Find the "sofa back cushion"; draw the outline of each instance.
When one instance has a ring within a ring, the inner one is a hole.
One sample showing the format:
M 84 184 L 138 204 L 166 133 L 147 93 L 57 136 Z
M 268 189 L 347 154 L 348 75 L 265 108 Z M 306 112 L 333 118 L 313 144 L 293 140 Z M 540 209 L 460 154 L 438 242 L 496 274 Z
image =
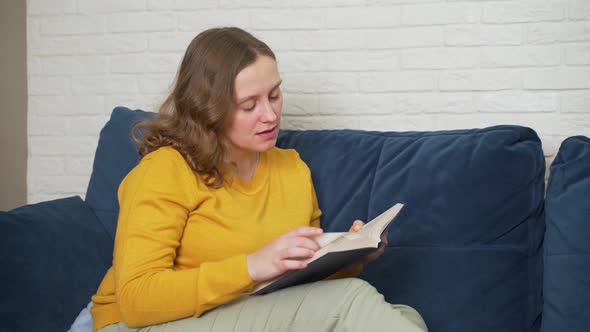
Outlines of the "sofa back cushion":
M 377 287 L 389 302 L 410 304 L 421 311 L 432 332 L 494 331 L 538 331 L 541 308 L 542 269 L 540 249 L 543 237 L 544 225 L 542 219 L 545 165 L 540 140 L 532 129 L 515 126 L 500 126 L 483 129 L 429 132 L 374 132 L 347 130 L 305 131 L 280 131 L 278 147 L 296 149 L 310 168 L 323 213 L 322 226 L 328 231 L 346 231 L 354 219 L 370 220 L 397 201 L 407 204 L 389 230 L 389 246 L 383 256 L 365 267 L 362 277 Z M 101 133 L 87 198 L 101 219 L 114 233 L 118 208 L 116 194 L 118 184 L 138 160 L 136 149 L 129 135 L 131 124 L 152 114 L 118 107 Z
M 112 242 L 107 233 L 90 208 L 81 198 L 76 196 L 24 206 L 7 212 L 0 212 L 0 283 L 2 287 L 2 294 L 0 298 L 0 331 L 25 332 L 35 331 L 62 332 L 68 329 L 80 311 L 90 300 L 112 260 Z
M 547 228 L 545 236 L 544 255 L 544 300 L 542 332 L 565 331 L 587 331 L 590 320 L 590 244 L 590 138 L 581 136 L 567 138 L 562 144 L 550 168 L 545 215 Z
M 132 168 L 136 166 L 139 161 L 139 156 L 136 145 L 131 136 L 132 126 L 139 121 L 153 117 L 154 113 L 137 110 L 133 111 L 124 107 L 116 107 L 113 111 L 109 120 L 100 132 L 99 141 L 95 155 L 93 168 L 86 194 L 85 200 L 93 209 L 113 240 L 115 235 L 118 212 L 118 203 L 117 192 L 119 184 Z
M 514 126 L 499 126 L 484 129 L 429 132 L 382 133 L 344 130 L 326 131 L 282 131 L 278 143 L 282 148 L 295 148 L 310 167 L 323 214 L 322 225 L 329 231 L 346 231 L 354 219 L 370 220 L 397 201 L 406 205 L 389 230 L 389 246 L 383 256 L 366 266 L 361 276 L 377 287 L 389 302 L 410 304 L 423 315 L 431 332 L 487 331 L 538 331 L 541 308 L 541 248 L 544 226 L 542 219 L 545 163 L 539 138 L 532 129 Z

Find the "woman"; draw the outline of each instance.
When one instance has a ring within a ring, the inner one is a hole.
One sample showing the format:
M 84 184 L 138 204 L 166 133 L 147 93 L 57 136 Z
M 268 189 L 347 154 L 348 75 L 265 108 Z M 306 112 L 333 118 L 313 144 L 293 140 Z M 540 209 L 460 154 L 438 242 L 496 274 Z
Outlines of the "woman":
M 260 297 L 246 296 L 258 283 L 272 279 L 288 271 L 306 267 L 302 259 L 311 257 L 319 248 L 313 238 L 322 233 L 319 223 L 320 214 L 309 170 L 295 151 L 275 148 L 282 106 L 281 81 L 274 55 L 268 46 L 239 28 L 217 28 L 200 33 L 189 45 L 179 69 L 173 91 L 160 109 L 160 117 L 153 122 L 141 123 L 134 129 L 144 129 L 138 146 L 143 159 L 123 180 L 118 191 L 120 210 L 112 264 L 93 299 L 94 329 L 102 332 L 148 330 L 153 331 L 250 330 L 254 331 L 355 329 L 357 325 L 369 330 L 373 324 L 403 331 L 425 331 L 425 326 L 419 315 L 410 307 L 388 305 L 375 289 L 359 279 L 341 279 L 293 287 Z M 360 271 L 358 265 L 336 273 L 331 279 L 355 275 Z M 363 224 L 357 220 L 350 229 L 356 232 Z M 382 249 L 365 260 L 375 259 Z

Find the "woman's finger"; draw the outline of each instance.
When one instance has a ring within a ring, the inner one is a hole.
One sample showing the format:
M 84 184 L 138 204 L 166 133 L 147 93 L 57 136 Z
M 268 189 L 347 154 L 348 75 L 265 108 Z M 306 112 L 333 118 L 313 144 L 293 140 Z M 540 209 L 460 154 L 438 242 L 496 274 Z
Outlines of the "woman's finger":
M 281 259 L 308 258 L 312 257 L 315 253 L 315 251 L 309 249 L 298 247 L 289 247 L 291 248 L 284 249 L 281 254 Z
M 352 225 L 350 229 L 349 228 L 349 232 L 357 232 L 361 230 L 364 225 L 364 222 L 361 220 L 355 220 Z
M 306 237 L 294 237 L 289 240 L 290 242 L 288 246 L 291 247 L 298 247 L 305 248 L 316 251 L 320 249 L 320 247 L 318 243 L 314 240 L 310 238 Z
M 294 229 L 290 231 L 285 234 L 286 237 L 313 237 L 318 236 L 323 233 L 323 229 L 315 227 L 303 226 L 304 227 L 299 227 Z
M 305 262 L 296 260 L 282 260 L 280 261 L 281 267 L 285 270 L 295 270 L 304 268 L 308 265 Z

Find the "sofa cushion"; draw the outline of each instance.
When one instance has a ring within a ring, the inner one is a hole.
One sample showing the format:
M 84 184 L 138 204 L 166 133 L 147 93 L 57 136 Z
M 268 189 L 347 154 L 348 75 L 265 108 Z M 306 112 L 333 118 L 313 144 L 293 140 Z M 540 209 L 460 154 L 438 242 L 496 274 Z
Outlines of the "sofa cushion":
M 383 256 L 366 266 L 361 276 L 377 287 L 389 302 L 410 304 L 423 315 L 431 331 L 440 332 L 482 331 L 537 331 L 541 309 L 541 246 L 544 228 L 542 217 L 544 185 L 544 159 L 539 138 L 532 129 L 514 126 L 499 126 L 484 129 L 429 132 L 382 133 L 345 130 L 323 131 L 282 131 L 278 143 L 282 148 L 295 148 L 310 167 L 323 214 L 322 225 L 329 231 L 346 231 L 355 218 L 370 220 L 397 201 L 407 204 L 389 230 L 389 246 Z
M 93 167 L 85 198 L 86 202 L 90 205 L 113 239 L 115 233 L 118 214 L 118 207 L 117 190 L 120 183 L 127 174 L 139 162 L 139 156 L 136 145 L 131 136 L 131 129 L 134 124 L 142 120 L 153 117 L 154 113 L 137 110 L 133 111 L 124 107 L 118 107 L 113 110 L 110 119 L 100 132 L 99 141 L 95 155 Z
M 0 284 L 3 285 L 0 300 L 0 331 L 28 332 L 35 331 L 66 331 L 80 311 L 89 302 L 111 261 L 112 255 L 112 242 L 107 233 L 90 208 L 81 198 L 76 196 L 24 206 L 7 212 L 0 212 Z
M 545 212 L 547 229 L 545 234 L 544 257 L 544 301 L 542 331 L 546 332 L 563 331 L 587 331 L 590 320 L 590 259 L 590 138 L 581 136 L 567 138 L 562 144 L 550 168 Z

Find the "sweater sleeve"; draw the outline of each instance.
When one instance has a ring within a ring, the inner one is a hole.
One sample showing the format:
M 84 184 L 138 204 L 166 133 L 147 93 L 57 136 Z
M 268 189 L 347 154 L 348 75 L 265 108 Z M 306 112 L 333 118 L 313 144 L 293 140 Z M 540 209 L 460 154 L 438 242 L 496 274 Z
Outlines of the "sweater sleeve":
M 130 327 L 146 326 L 192 316 L 199 316 L 204 312 L 229 301 L 243 293 L 251 290 L 253 283 L 247 269 L 246 256 L 240 255 L 214 262 L 203 263 L 197 268 L 181 270 L 175 269 L 175 258 L 189 213 L 198 207 L 199 199 L 197 179 L 179 153 L 171 149 L 161 149 L 145 157 L 141 162 L 125 179 L 119 189 L 120 212 L 115 242 L 113 263 L 115 278 L 115 293 L 122 319 Z
M 322 214 L 321 210 L 320 210 L 315 190 L 313 183 L 309 177 L 309 179 L 311 190 L 311 194 L 312 204 L 313 208 L 311 217 L 310 226 L 315 227 L 321 228 L 320 225 L 320 218 Z

